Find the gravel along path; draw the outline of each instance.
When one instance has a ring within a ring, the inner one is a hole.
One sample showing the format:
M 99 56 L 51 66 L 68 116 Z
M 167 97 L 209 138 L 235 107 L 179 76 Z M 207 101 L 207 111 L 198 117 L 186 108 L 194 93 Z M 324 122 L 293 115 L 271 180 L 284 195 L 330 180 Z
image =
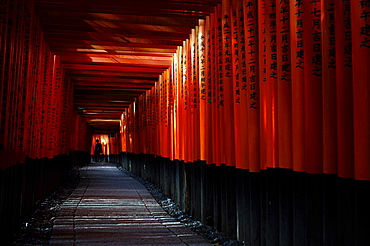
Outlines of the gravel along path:
M 55 218 L 57 215 L 63 204 L 72 193 L 79 183 L 80 177 L 79 167 L 75 167 L 71 171 L 65 183 L 56 191 L 50 196 L 43 201 L 38 203 L 36 211 L 23 223 L 19 233 L 17 235 L 17 239 L 10 245 L 17 246 L 40 245 L 49 245 Z M 151 183 L 138 177 L 120 166 L 117 166 L 117 168 L 143 184 L 166 212 L 171 216 L 195 232 L 201 235 L 214 245 L 231 246 L 243 245 L 235 240 L 230 240 L 208 226 L 194 219 L 190 216 L 182 211 L 172 200 L 164 195 L 162 191 Z

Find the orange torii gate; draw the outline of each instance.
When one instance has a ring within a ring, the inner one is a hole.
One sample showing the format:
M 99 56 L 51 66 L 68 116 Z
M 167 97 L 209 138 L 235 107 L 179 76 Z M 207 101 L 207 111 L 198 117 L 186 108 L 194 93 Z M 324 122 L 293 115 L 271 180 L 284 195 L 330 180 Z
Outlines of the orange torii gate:
M 133 121 L 127 126 L 131 130 L 130 137 L 125 137 L 134 148 L 129 150 L 135 153 L 147 153 L 188 162 L 203 160 L 210 164 L 233 166 L 255 172 L 268 168 L 284 168 L 316 174 L 327 173 L 364 180 L 370 179 L 368 160 L 368 103 L 367 93 L 368 89 L 366 63 L 369 51 L 367 35 L 369 18 L 365 17 L 367 5 L 359 3 L 338 3 L 333 10 L 333 1 L 306 3 L 299 1 L 271 1 L 245 2 L 225 0 L 210 17 L 200 22 L 173 57 L 171 68 L 162 74 L 153 90 L 147 92 L 145 97 L 139 97 L 134 106 L 124 114 Z M 158 143 L 144 148 L 142 138 L 146 134 Z M 149 117 L 143 118 L 140 112 L 145 112 Z M 352 39 L 347 32 L 352 29 Z M 347 18 L 353 20 L 350 27 Z M 354 50 L 350 54 L 350 43 Z M 352 67 L 353 61 L 357 66 Z M 353 114 L 354 118 L 347 116 Z

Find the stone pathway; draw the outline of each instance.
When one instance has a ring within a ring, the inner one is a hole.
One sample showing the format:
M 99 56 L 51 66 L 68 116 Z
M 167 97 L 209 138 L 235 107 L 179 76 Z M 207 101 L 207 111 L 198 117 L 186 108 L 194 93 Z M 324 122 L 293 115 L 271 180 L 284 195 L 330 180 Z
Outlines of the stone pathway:
M 170 216 L 165 212 L 142 184 L 124 173 L 117 169 L 115 165 L 110 163 L 93 163 L 80 169 L 81 180 L 78 186 L 63 206 L 54 222 L 53 232 L 50 245 L 167 245 L 212 245 L 199 235 L 195 233 Z

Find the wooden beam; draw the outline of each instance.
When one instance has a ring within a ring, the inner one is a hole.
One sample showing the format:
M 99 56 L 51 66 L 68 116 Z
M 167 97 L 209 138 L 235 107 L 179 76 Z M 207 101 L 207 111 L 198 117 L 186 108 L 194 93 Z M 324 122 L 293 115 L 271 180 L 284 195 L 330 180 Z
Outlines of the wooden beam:
M 129 107 L 129 105 L 121 107 L 116 107 L 110 106 L 112 107 L 107 106 L 103 106 L 97 105 L 99 106 L 83 106 L 84 109 L 93 110 L 122 110 L 122 111 L 127 108 Z M 82 108 L 82 106 L 78 106 L 75 108 Z
M 141 94 L 148 90 L 147 88 L 140 88 L 134 87 L 128 88 L 114 87 L 100 86 L 93 85 L 89 86 L 75 86 L 75 90 L 84 91 L 85 93 L 89 93 L 93 91 L 109 90 L 112 91 L 122 91 Z
M 56 39 L 50 38 L 49 40 L 48 38 L 48 43 L 53 45 L 58 44 L 65 46 L 67 45 L 69 46 L 74 45 L 72 46 L 77 46 L 86 45 L 94 47 L 121 47 L 127 47 L 132 48 L 139 47 L 148 48 L 159 49 L 172 50 L 176 50 L 178 46 L 179 45 L 172 45 L 148 43 L 130 43 L 126 41 L 118 42 L 105 41 L 93 40 L 89 40 L 67 39 Z
M 144 79 L 136 78 L 120 78 L 105 76 L 96 77 L 90 76 L 83 76 L 79 77 L 77 76 L 74 78 L 71 77 L 73 82 L 76 84 L 77 83 L 91 82 L 102 83 L 107 83 L 126 84 L 131 84 L 141 86 L 141 85 L 145 85 L 149 86 L 149 85 L 153 86 L 157 80 L 153 80 L 142 78 Z
M 125 108 L 131 104 L 133 102 L 128 101 L 127 103 L 122 103 L 118 104 L 118 103 L 115 104 L 111 103 L 107 103 L 102 100 L 103 101 L 96 101 L 96 103 L 95 104 L 86 102 L 77 102 L 75 103 L 75 107 L 81 110 L 99 110 L 99 108 L 103 108 L 105 109 L 109 108 L 114 111 L 121 110 L 121 108 Z
M 129 65 L 124 66 L 110 65 L 100 65 L 80 64 L 65 64 L 64 63 L 63 68 L 67 69 L 82 70 L 94 70 L 107 71 L 128 72 L 129 72 L 151 73 L 160 75 L 161 74 L 167 69 L 165 68 L 161 68 L 143 67 L 127 66 Z
M 152 67 L 163 68 L 167 68 L 171 65 L 171 60 L 163 60 L 147 59 L 133 59 L 117 58 L 111 57 L 113 58 L 105 57 L 90 57 L 68 56 L 63 56 L 62 55 L 61 60 L 63 64 L 85 64 L 87 63 L 100 65 L 98 64 L 111 64 L 117 66 L 136 66 L 134 65 L 145 67 L 145 66 Z
M 120 14 L 98 13 L 94 13 L 78 12 L 78 10 L 74 12 L 68 12 L 57 10 L 52 10 L 50 9 L 43 11 L 39 9 L 40 17 L 41 22 L 52 23 L 54 19 L 59 19 L 63 20 L 66 19 L 100 21 L 115 22 L 131 24 L 148 24 L 160 26 L 176 26 L 189 28 L 193 28 L 198 24 L 198 20 L 194 18 L 190 18 L 178 16 L 167 17 L 163 16 L 151 16 L 131 15 L 133 14 L 126 15 Z
M 127 22 L 111 21 L 96 19 L 68 18 L 64 18 L 52 16 L 42 16 L 42 21 L 49 26 L 62 27 L 60 26 L 79 27 L 83 28 L 98 27 L 103 27 L 109 30 L 117 30 L 119 29 L 137 31 L 150 31 L 161 32 L 176 33 L 189 34 L 194 26 L 190 28 L 183 25 L 179 26 L 177 25 L 173 25 L 171 21 L 166 25 L 156 25 L 149 20 L 145 23 L 135 23 L 132 21 L 128 23 Z
M 138 79 L 134 82 L 131 82 L 134 80 L 126 80 L 110 79 L 98 78 L 94 79 L 94 78 L 89 79 L 81 78 L 82 79 L 77 79 L 73 81 L 74 85 L 77 86 L 103 86 L 112 87 L 133 88 L 149 88 L 149 89 L 155 85 L 155 84 L 150 81 L 143 80 L 141 83 Z
M 95 45 L 95 46 L 83 44 L 76 45 L 68 44 L 62 45 L 64 44 L 58 43 L 60 44 L 50 44 L 50 49 L 54 52 L 59 53 L 69 51 L 90 51 L 100 53 L 104 53 L 115 52 L 116 54 L 123 53 L 126 51 L 135 52 L 149 52 L 154 54 L 158 53 L 162 54 L 163 53 L 168 53 L 172 55 L 172 54 L 176 52 L 176 50 L 174 49 L 170 49 L 154 47 L 141 47 L 140 45 L 134 46 L 133 45 L 129 46 L 130 45 L 124 46 L 103 46 Z
M 125 55 L 125 54 L 121 55 L 117 54 L 87 54 L 81 53 L 83 54 L 63 54 L 59 57 L 61 57 L 61 61 L 70 60 L 74 60 L 83 62 L 90 61 L 97 58 L 102 59 L 109 59 L 110 62 L 118 61 L 122 63 L 126 62 L 125 61 L 129 62 L 134 61 L 139 61 L 143 63 L 147 62 L 145 61 L 152 62 L 152 61 L 159 62 L 165 62 L 170 63 L 172 60 L 172 56 L 163 56 L 145 55 L 141 54 L 133 55 L 129 54 Z
M 71 0 L 65 1 L 40 1 L 35 1 L 37 9 L 42 11 L 51 10 L 55 10 L 73 12 L 98 13 L 120 14 L 129 15 L 156 16 L 179 16 L 195 18 L 204 18 L 208 15 L 214 12 L 214 6 L 205 5 L 201 5 L 201 3 L 195 4 L 189 4 L 186 2 L 178 3 L 171 1 L 144 1 L 140 0 L 124 2 L 120 1 L 113 3 L 111 0 L 110 3 L 98 1 L 83 0 L 75 1 Z
M 122 51 L 111 51 L 92 49 L 79 49 L 79 50 L 71 48 L 66 48 L 62 51 L 55 52 L 56 55 L 77 56 L 83 56 L 104 57 L 110 57 L 110 56 L 114 57 L 123 55 L 123 56 L 127 55 L 132 56 L 143 56 L 161 58 L 161 57 L 166 58 L 171 58 L 173 57 L 173 53 L 161 53 L 157 52 L 141 51 L 128 51 L 130 50 Z
M 87 98 L 90 100 L 94 100 L 94 98 L 103 99 L 107 98 L 115 101 L 119 100 L 124 101 L 123 99 L 130 101 L 134 100 L 136 97 L 142 94 L 142 92 L 128 91 L 121 91 L 123 90 L 115 91 L 110 91 L 110 93 L 104 94 L 99 94 L 99 93 L 104 91 L 100 90 L 75 90 L 75 92 L 74 92 L 76 96 L 75 101 L 76 101 Z M 126 92 L 127 93 L 122 93 L 122 92 Z
M 89 77 L 93 76 L 98 77 L 98 76 L 115 78 L 134 79 L 138 79 L 142 78 L 146 80 L 150 80 L 152 79 L 157 81 L 158 79 L 158 74 L 150 73 L 144 73 L 128 71 L 110 71 L 98 70 L 100 71 L 94 70 L 68 70 L 67 68 L 66 74 L 67 72 L 67 76 L 72 78 L 77 77 L 83 78 L 84 77 Z

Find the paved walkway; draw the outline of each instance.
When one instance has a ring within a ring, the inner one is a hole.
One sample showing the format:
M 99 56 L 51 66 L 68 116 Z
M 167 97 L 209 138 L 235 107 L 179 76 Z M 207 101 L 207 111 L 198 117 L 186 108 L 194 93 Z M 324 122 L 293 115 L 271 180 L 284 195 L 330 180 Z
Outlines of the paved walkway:
M 69 198 L 64 204 L 55 221 L 50 245 L 155 245 L 212 245 L 203 238 L 181 224 L 171 217 L 165 212 L 142 184 L 117 169 L 114 164 L 106 163 L 94 163 L 81 169 L 81 180 L 79 185 Z

